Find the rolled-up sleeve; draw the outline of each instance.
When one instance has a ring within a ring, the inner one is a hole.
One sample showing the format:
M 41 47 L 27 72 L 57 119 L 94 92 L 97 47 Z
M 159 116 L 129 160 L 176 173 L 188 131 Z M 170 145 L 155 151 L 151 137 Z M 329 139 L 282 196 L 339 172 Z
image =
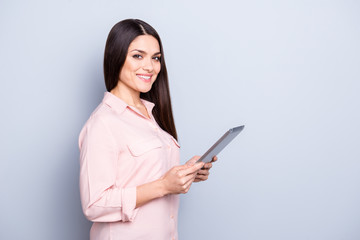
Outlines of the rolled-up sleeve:
M 137 213 L 136 205 L 136 187 L 121 188 L 116 186 L 116 175 L 117 161 L 119 151 L 116 142 L 109 129 L 101 118 L 91 118 L 81 131 L 79 139 L 80 157 L 80 191 L 82 206 L 84 214 L 90 221 L 99 222 L 132 221 Z

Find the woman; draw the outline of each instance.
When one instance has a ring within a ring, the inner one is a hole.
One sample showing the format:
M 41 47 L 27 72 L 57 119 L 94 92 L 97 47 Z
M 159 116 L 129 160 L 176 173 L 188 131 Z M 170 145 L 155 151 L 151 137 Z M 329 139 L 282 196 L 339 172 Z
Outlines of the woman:
M 162 240 L 177 239 L 177 216 L 179 200 L 178 194 L 188 192 L 192 182 L 207 180 L 211 163 L 195 163 L 199 157 L 195 156 L 184 165 L 179 165 L 179 146 L 177 142 L 177 135 L 172 112 L 164 54 L 160 38 L 155 30 L 148 24 L 140 20 L 132 19 L 126 19 L 116 24 L 110 32 L 106 44 L 104 58 L 104 74 L 107 91 L 102 102 L 92 114 L 81 131 L 79 139 L 80 155 L 80 189 L 83 212 L 88 219 L 94 222 L 90 234 L 90 239 L 146 239 Z

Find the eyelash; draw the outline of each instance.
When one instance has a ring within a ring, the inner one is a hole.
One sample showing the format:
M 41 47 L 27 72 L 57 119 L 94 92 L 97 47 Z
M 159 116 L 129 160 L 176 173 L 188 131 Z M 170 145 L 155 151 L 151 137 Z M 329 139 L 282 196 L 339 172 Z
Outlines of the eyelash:
M 141 59 L 143 57 L 141 55 L 137 54 L 133 55 L 133 57 L 137 59 Z
M 143 58 L 140 54 L 136 54 L 132 56 L 134 57 L 132 58 L 138 59 L 142 59 Z M 160 61 L 161 59 L 161 57 L 157 56 L 152 58 L 156 61 Z

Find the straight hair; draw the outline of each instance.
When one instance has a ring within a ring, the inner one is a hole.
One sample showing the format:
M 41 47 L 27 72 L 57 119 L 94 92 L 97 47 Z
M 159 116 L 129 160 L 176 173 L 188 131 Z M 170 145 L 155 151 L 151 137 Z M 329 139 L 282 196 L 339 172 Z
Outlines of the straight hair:
M 140 93 L 140 97 L 155 104 L 152 113 L 156 121 L 161 128 L 171 135 L 177 140 L 177 134 L 173 116 L 172 109 L 168 78 L 163 49 L 160 37 L 154 28 L 142 20 L 136 19 L 126 19 L 114 25 L 109 34 L 106 43 L 104 55 L 104 76 L 106 88 L 109 92 L 118 85 L 119 76 L 127 55 L 129 46 L 135 38 L 141 35 L 150 35 L 157 39 L 160 47 L 161 58 L 160 59 L 161 68 L 156 80 L 153 84 L 151 90 L 145 93 Z

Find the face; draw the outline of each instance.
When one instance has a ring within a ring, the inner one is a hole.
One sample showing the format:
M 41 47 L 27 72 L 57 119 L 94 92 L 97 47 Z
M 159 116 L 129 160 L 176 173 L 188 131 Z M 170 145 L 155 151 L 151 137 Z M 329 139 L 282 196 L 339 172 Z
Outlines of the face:
M 125 87 L 134 92 L 140 93 L 140 92 L 144 93 L 150 91 L 152 85 L 156 79 L 159 72 L 161 68 L 160 59 L 161 56 L 159 43 L 153 36 L 149 35 L 140 35 L 133 40 L 129 46 L 128 52 L 123 66 L 120 73 L 118 85 Z

